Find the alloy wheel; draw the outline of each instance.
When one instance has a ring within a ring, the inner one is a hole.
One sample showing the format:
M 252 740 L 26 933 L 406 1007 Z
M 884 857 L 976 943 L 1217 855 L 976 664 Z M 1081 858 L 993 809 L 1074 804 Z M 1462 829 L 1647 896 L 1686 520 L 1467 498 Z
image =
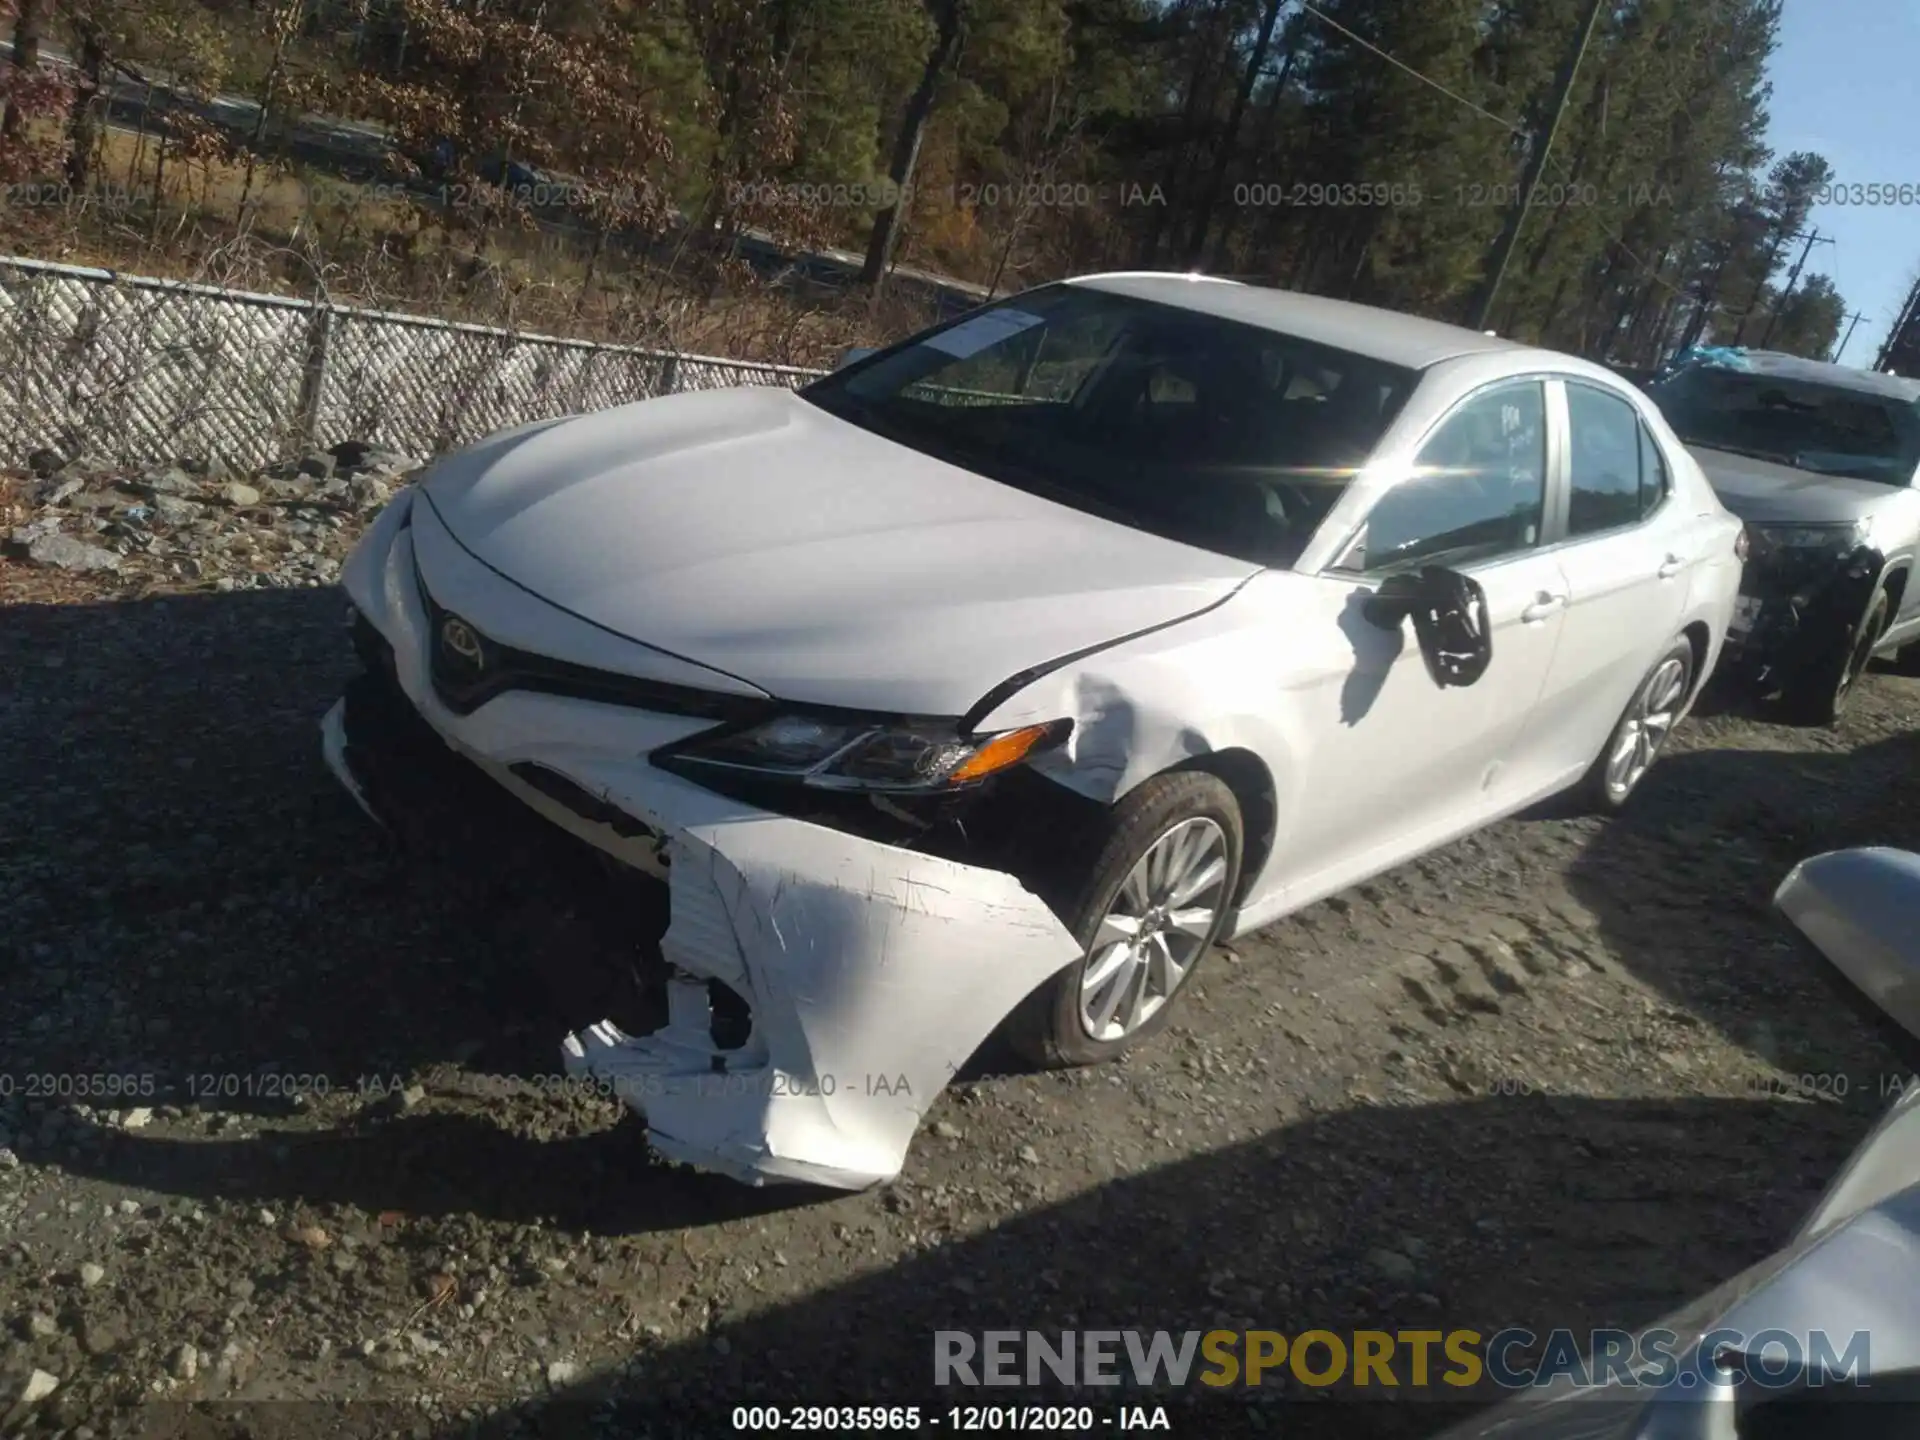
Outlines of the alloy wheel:
M 1095 1041 L 1112 1042 L 1133 1034 L 1169 1002 L 1199 959 L 1213 935 L 1223 905 L 1228 868 L 1227 836 L 1215 820 L 1201 815 L 1178 822 L 1151 844 L 1129 871 L 1096 931 L 1080 976 L 1079 1019 L 1086 1034 Z
M 1605 774 L 1609 793 L 1618 800 L 1631 792 L 1645 774 L 1676 723 L 1684 699 L 1687 680 L 1687 665 L 1678 656 L 1670 656 L 1657 667 L 1642 689 L 1616 735 Z

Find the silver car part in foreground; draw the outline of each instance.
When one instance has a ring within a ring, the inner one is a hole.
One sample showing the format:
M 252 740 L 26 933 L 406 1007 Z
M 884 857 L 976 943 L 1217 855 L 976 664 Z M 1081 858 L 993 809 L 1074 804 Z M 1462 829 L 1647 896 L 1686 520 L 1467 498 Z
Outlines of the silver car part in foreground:
M 1676 1382 L 1662 1385 L 1590 1384 L 1555 1379 L 1445 1433 L 1444 1440 L 1733 1440 L 1748 1432 L 1754 1409 L 1789 1393 L 1744 1385 L 1699 1383 L 1701 1375 L 1730 1374 L 1737 1355 L 1716 1366 L 1715 1355 L 1734 1338 L 1784 1332 L 1803 1345 L 1822 1332 L 1836 1354 L 1845 1354 L 1851 1337 L 1864 1332 L 1869 1340 L 1856 1394 L 1815 1384 L 1802 1392 L 1793 1435 L 1846 1437 L 1874 1420 L 1873 1435 L 1892 1434 L 1913 1415 L 1913 1380 L 1920 1375 L 1920 1080 L 1909 1080 L 1899 1099 L 1849 1159 L 1786 1247 L 1642 1333 L 1636 1354 L 1649 1336 L 1668 1331 L 1678 1338 Z M 1920 1036 L 1920 854 L 1870 847 L 1824 854 L 1799 864 L 1776 891 L 1775 904 L 1847 985 L 1855 986 L 1901 1028 L 1893 1038 L 1904 1061 L 1912 1062 Z M 1876 1415 L 1878 1403 L 1900 1408 Z

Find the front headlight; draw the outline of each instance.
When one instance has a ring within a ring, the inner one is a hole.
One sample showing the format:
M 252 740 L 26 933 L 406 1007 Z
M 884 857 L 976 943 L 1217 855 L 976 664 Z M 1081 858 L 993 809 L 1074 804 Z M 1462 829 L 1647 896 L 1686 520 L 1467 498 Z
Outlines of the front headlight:
M 1752 553 L 1757 557 L 1781 550 L 1824 550 L 1843 554 L 1869 541 L 1873 531 L 1873 519 L 1868 517 L 1855 522 L 1812 525 L 1748 525 Z
M 676 744 L 656 753 L 655 760 L 666 768 L 682 770 L 727 770 L 827 789 L 903 792 L 947 791 L 974 785 L 1064 740 L 1071 722 L 1036 725 L 990 735 L 961 736 L 951 722 L 882 721 L 786 714 L 747 728 Z

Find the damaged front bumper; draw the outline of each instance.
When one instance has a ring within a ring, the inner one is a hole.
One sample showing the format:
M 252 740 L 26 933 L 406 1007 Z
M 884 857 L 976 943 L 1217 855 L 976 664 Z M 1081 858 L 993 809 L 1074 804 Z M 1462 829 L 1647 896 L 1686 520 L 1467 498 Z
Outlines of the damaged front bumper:
M 1836 649 L 1845 651 L 1884 569 L 1884 557 L 1870 547 L 1861 547 L 1845 555 L 1786 552 L 1768 564 L 1752 560 L 1746 568 L 1721 668 L 1737 681 L 1762 690 L 1775 689 L 1830 662 Z
M 758 808 L 705 789 L 647 763 L 650 749 L 706 723 L 565 697 L 509 690 L 464 716 L 442 706 L 430 681 L 425 604 L 413 584 L 413 532 L 395 521 L 370 538 L 343 577 L 362 618 L 360 643 L 370 669 L 322 721 L 326 764 L 364 810 L 385 824 L 407 826 L 462 786 L 584 843 L 666 892 L 666 929 L 636 905 L 633 933 L 644 941 L 651 926 L 665 970 L 666 1023 L 648 1034 L 626 1034 L 609 1020 L 564 1038 L 561 1056 L 570 1074 L 594 1078 L 641 1115 L 662 1155 L 747 1182 L 792 1181 L 856 1190 L 898 1174 L 921 1118 L 950 1079 L 1020 1000 L 1076 958 L 1080 949 L 1049 908 L 1010 874 L 910 850 Z M 459 611 L 485 631 L 492 606 L 540 603 L 438 545 L 430 579 L 460 593 Z M 463 845 L 497 845 L 506 823 L 499 816 L 462 822 L 472 834 L 440 837 Z M 715 996 L 744 1003 L 744 1039 L 715 1014 Z

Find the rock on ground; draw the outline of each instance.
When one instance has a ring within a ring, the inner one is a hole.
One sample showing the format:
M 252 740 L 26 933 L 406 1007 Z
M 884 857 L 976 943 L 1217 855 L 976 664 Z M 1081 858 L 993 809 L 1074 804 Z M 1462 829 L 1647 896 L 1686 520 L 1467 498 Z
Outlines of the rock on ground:
M 351 441 L 241 477 L 219 457 L 189 457 L 140 471 L 43 452 L 30 471 L 44 482 L 0 480 L 0 510 L 15 556 L 47 578 L 15 580 L 8 589 L 17 598 L 31 598 L 56 581 L 52 572 L 94 576 L 121 589 L 203 587 L 216 592 L 331 584 L 350 545 L 364 524 L 418 468 L 417 460 L 365 442 Z

